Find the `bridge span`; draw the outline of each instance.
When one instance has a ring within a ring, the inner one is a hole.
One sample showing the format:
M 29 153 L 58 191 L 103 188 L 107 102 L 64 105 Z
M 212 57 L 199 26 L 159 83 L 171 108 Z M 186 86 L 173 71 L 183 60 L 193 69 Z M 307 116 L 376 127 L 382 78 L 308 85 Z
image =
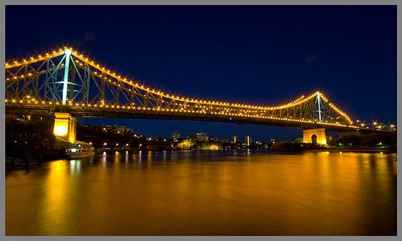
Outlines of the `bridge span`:
M 301 96 L 284 104 L 274 105 L 259 105 L 189 97 L 176 95 L 169 92 L 144 85 L 140 80 L 126 77 L 111 70 L 76 50 L 69 47 L 65 47 L 34 56 L 6 62 L 6 113 L 53 113 L 55 117 L 54 134 L 65 138 L 71 142 L 75 141 L 75 127 L 75 117 L 150 118 L 198 120 L 261 124 L 268 125 L 298 127 L 304 130 L 304 142 L 315 142 L 326 145 L 326 130 L 347 131 L 357 131 L 363 128 L 355 123 L 351 117 L 330 101 L 328 97 L 320 91 L 316 91 L 306 96 Z

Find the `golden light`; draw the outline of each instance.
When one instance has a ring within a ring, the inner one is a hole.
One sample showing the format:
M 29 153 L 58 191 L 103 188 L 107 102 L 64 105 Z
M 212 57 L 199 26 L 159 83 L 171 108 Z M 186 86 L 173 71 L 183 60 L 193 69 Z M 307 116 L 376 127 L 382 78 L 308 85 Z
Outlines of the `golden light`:
M 220 149 L 218 145 L 214 144 L 212 144 L 209 146 L 209 150 L 219 150 Z
M 68 131 L 68 123 L 67 121 L 65 122 L 59 120 L 55 122 L 53 133 L 56 136 L 65 137 L 67 135 Z

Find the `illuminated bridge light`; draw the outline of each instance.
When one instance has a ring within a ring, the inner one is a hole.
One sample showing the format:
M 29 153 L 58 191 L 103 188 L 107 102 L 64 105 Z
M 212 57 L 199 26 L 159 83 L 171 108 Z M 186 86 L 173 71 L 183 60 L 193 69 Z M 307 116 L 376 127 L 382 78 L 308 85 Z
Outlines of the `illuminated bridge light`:
M 83 54 L 68 47 L 63 49 L 38 55 L 37 58 L 30 57 L 31 61 L 38 61 L 41 59 L 48 59 L 61 54 L 70 49 L 74 58 L 73 60 L 80 65 L 84 63 L 88 66 L 91 66 L 92 72 L 99 80 L 107 81 L 112 87 L 124 91 L 130 95 L 134 95 L 137 97 L 140 95 L 150 96 L 156 103 L 166 103 L 175 108 L 155 108 L 155 106 L 147 107 L 133 107 L 134 110 L 153 111 L 167 111 L 173 113 L 191 113 L 190 116 L 196 114 L 202 113 L 206 115 L 235 116 L 246 118 L 281 121 L 295 122 L 300 123 L 316 123 L 321 125 L 342 126 L 347 126 L 355 128 L 352 121 L 349 116 L 328 100 L 322 91 L 317 91 L 307 96 L 303 95 L 284 104 L 272 106 L 264 105 L 257 105 L 246 103 L 233 103 L 225 101 L 192 98 L 184 96 L 179 96 L 146 86 L 130 79 L 103 66 Z M 318 121 L 309 119 L 292 117 L 287 114 L 287 110 L 296 111 L 290 108 L 301 106 L 304 104 L 311 105 L 312 101 L 318 96 L 322 99 L 322 103 L 331 108 L 337 118 L 332 118 L 332 120 L 337 119 L 337 123 L 329 123 L 328 120 Z M 105 105 L 102 103 L 98 107 L 115 109 L 131 109 L 131 106 L 121 105 Z M 11 77 L 5 79 L 19 81 L 27 76 L 32 76 L 31 72 L 25 72 L 20 75 Z M 93 105 L 86 103 L 80 103 L 76 102 L 74 106 L 91 107 L 95 108 L 99 105 Z M 11 67 L 18 65 L 27 64 L 26 58 L 24 62 L 15 60 Z M 6 61 L 6 68 L 10 68 L 10 64 Z M 72 102 L 68 102 L 69 106 L 74 105 Z M 279 111 L 284 109 L 286 113 Z M 56 105 L 60 104 L 57 100 Z M 33 103 L 37 103 L 35 99 Z M 49 102 L 49 105 L 53 104 Z

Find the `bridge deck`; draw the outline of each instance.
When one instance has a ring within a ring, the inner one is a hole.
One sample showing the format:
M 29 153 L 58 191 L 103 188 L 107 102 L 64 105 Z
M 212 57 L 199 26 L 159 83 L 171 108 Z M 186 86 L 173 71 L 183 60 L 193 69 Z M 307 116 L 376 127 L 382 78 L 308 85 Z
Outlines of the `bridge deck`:
M 260 124 L 272 126 L 277 126 L 296 127 L 305 129 L 316 128 L 325 128 L 329 130 L 345 131 L 358 130 L 357 126 L 349 126 L 341 124 L 325 123 L 316 122 L 301 120 L 270 118 L 265 118 L 249 116 L 233 116 L 216 113 L 198 113 L 189 111 L 167 110 L 159 110 L 147 108 L 135 107 L 129 108 L 116 108 L 116 106 L 101 107 L 97 107 L 58 105 L 38 104 L 28 105 L 30 104 L 6 103 L 6 113 L 31 114 L 40 114 L 47 115 L 56 112 L 67 112 L 77 117 L 84 118 L 104 117 L 109 118 L 123 118 L 128 119 L 132 118 L 153 119 L 169 119 L 184 120 L 207 121 L 212 121 L 233 123 L 242 124 Z

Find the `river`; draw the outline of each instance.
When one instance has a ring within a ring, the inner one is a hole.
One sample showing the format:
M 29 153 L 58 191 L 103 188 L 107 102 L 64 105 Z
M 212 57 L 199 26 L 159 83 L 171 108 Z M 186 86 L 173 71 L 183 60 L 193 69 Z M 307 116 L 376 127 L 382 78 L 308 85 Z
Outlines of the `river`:
M 91 160 L 55 160 L 30 170 L 14 170 L 6 173 L 6 235 L 213 235 L 396 235 L 396 223 L 397 169 L 396 154 L 386 154 L 310 152 L 299 154 L 282 154 L 239 152 L 152 152 L 120 153 L 100 154 Z

